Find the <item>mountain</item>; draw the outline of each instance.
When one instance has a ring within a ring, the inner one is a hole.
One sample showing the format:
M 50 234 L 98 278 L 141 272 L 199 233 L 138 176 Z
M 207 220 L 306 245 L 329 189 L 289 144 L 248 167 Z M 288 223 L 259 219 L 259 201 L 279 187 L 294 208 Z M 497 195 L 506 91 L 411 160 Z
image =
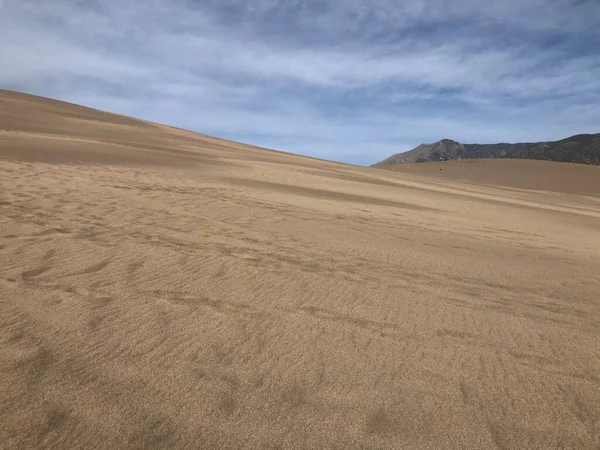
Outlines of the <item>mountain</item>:
M 447 138 L 431 144 L 422 144 L 412 150 L 394 155 L 374 165 L 383 165 L 422 162 L 438 161 L 442 159 L 454 160 L 461 159 L 496 158 L 532 159 L 600 165 L 600 134 L 581 134 L 558 141 L 548 142 L 507 144 L 509 143 L 489 144 L 463 144 Z

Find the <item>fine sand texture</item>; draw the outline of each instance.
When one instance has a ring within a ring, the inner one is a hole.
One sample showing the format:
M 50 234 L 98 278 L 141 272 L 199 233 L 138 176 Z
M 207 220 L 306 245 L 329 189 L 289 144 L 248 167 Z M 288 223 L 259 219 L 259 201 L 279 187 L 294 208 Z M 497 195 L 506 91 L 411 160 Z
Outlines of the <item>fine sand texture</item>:
M 531 161 L 461 161 L 395 167 L 389 170 L 348 166 L 256 148 L 42 98 L 0 90 L 0 449 L 17 449 L 600 449 L 600 167 Z

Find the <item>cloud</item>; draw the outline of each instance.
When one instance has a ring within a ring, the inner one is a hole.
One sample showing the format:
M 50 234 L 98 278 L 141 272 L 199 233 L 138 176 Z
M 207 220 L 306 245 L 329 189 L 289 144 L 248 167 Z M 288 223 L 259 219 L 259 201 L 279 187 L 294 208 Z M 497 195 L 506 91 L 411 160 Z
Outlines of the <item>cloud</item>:
M 597 132 L 600 115 L 600 33 L 594 23 L 599 12 L 597 2 L 558 0 L 502 1 L 491 4 L 472 0 L 431 0 L 411 1 L 375 0 L 371 2 L 320 0 L 225 0 L 79 1 L 4 0 L 0 14 L 0 86 L 54 97 L 237 140 L 325 158 L 365 164 L 420 144 L 446 137 L 469 142 L 528 141 L 560 138 L 581 132 Z

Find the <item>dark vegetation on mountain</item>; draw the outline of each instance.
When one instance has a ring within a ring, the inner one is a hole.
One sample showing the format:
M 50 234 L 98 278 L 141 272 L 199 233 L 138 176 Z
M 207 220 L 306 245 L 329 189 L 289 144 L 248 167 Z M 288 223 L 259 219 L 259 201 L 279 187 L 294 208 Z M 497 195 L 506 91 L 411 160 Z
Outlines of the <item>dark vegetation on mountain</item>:
M 450 160 L 488 158 L 506 158 L 543 160 L 600 165 L 600 134 L 581 134 L 558 141 L 533 143 L 521 143 L 511 144 L 507 143 L 491 144 L 463 144 L 449 139 L 445 139 L 431 144 L 422 144 L 412 150 L 394 155 L 376 164 L 381 165 Z

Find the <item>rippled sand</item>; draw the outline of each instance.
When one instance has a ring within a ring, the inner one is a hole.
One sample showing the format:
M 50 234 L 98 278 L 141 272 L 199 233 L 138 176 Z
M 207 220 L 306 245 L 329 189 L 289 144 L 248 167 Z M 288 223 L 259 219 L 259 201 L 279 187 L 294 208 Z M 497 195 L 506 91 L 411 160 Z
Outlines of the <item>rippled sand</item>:
M 529 161 L 468 161 L 397 167 L 394 171 L 354 167 L 264 150 L 45 99 L 0 90 L 0 447 L 4 449 L 45 448 L 194 448 L 549 449 L 555 448 L 598 449 L 600 442 L 600 167 Z

